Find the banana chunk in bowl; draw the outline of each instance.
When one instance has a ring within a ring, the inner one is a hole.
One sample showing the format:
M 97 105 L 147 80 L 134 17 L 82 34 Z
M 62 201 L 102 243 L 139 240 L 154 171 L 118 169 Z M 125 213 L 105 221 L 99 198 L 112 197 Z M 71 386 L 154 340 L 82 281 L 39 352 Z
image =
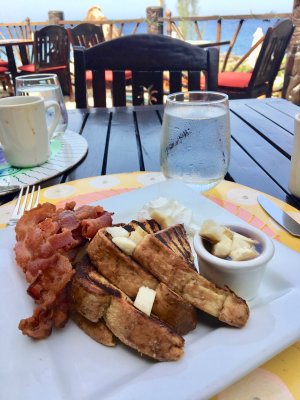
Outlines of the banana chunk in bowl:
M 248 226 L 242 223 L 218 225 L 213 220 L 206 220 L 203 224 L 199 232 L 194 235 L 194 247 L 198 259 L 200 274 L 212 281 L 220 287 L 227 287 L 246 300 L 250 300 L 256 296 L 266 268 L 274 253 L 274 245 L 271 239 L 261 231 L 251 226 Z

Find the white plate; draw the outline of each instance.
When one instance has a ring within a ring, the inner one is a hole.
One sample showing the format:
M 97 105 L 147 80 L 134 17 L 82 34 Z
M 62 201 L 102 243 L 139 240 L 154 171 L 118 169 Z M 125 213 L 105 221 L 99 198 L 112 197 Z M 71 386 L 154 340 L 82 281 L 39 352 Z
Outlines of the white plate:
M 120 344 L 113 348 L 108 348 L 93 341 L 71 322 L 63 329 L 55 332 L 46 340 L 34 341 L 22 335 L 17 328 L 19 320 L 32 314 L 32 302 L 26 294 L 26 284 L 22 273 L 15 265 L 13 249 L 14 243 L 14 231 L 10 227 L 0 232 L 1 265 L 0 270 L 0 316 L 1 320 L 0 339 L 0 366 L 1 398 L 6 399 L 80 400 L 119 399 L 137 400 L 146 399 L 207 399 L 240 378 L 299 338 L 300 334 L 300 318 L 298 318 L 300 302 L 300 293 L 299 254 L 275 242 L 276 251 L 263 282 L 259 295 L 251 305 L 251 315 L 247 326 L 242 329 L 237 329 L 213 324 L 202 317 L 194 331 L 186 336 L 185 353 L 179 362 L 159 363 L 150 361 Z M 193 210 L 199 221 L 211 216 L 220 223 L 233 222 L 238 219 L 205 198 L 194 192 L 182 184 L 172 181 L 168 181 L 105 200 L 100 202 L 108 210 L 115 212 L 114 221 L 129 221 L 146 202 L 161 196 L 174 198 Z
M 86 139 L 77 133 L 68 130 L 64 133 L 54 138 L 51 142 L 51 154 L 48 160 L 43 164 L 39 166 L 28 168 L 18 168 L 12 167 L 5 161 L 3 151 L 4 150 L 0 149 L 0 186 L 9 187 L 16 185 L 18 186 L 33 185 L 59 175 L 79 162 L 85 155 L 88 149 L 88 145 Z M 4 192 L 0 192 L 0 196 L 7 194 Z

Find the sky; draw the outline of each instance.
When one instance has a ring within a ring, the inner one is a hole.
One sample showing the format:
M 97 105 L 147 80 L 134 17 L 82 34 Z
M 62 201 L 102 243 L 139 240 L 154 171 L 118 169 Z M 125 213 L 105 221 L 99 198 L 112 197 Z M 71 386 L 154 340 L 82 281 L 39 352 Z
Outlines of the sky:
M 0 22 L 18 22 L 23 21 L 28 17 L 33 21 L 46 21 L 48 18 L 48 10 L 57 10 L 64 11 L 65 20 L 80 20 L 85 18 L 88 8 L 94 5 L 99 5 L 106 16 L 110 19 L 124 19 L 145 17 L 145 11 L 147 6 L 159 6 L 159 0 L 59 0 L 12 0 L 10 1 L 5 1 L 5 7 L 1 7 Z M 272 12 L 281 13 L 292 12 L 293 0 L 253 0 L 249 1 L 233 0 L 198 0 L 198 14 L 203 16 L 214 15 L 264 13 Z M 170 9 L 174 16 L 178 15 L 177 8 L 177 0 L 165 0 L 166 9 Z

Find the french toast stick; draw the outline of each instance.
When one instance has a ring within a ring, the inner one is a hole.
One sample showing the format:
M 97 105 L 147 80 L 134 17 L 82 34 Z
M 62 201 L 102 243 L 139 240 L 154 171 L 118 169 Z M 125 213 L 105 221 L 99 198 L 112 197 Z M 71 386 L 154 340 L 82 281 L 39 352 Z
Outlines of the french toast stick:
M 145 219 L 140 221 L 134 220 L 127 224 L 123 224 L 124 229 L 128 230 L 130 232 L 134 230 L 138 227 L 142 228 L 144 230 L 148 233 L 155 233 L 161 231 L 161 226 L 155 220 L 151 219 Z
M 133 220 L 127 224 L 123 224 L 123 228 L 130 232 L 134 231 L 138 226 L 144 230 L 149 234 L 156 233 L 158 238 L 167 246 L 177 254 L 180 255 L 189 262 L 190 266 L 194 269 L 196 269 L 194 263 L 194 257 L 190 245 L 188 238 L 183 225 L 179 224 L 170 232 L 163 230 L 162 231 L 160 226 L 155 220 L 151 219 L 152 220 L 145 220 L 139 221 Z
M 123 252 L 112 242 L 111 237 L 105 230 L 99 230 L 88 246 L 87 251 L 92 262 L 102 275 L 121 290 L 126 293 L 132 300 L 136 295 L 141 285 L 154 289 L 157 287 L 158 283 L 157 279 L 147 270 Z
M 71 297 L 75 309 L 86 318 L 103 318 L 108 328 L 120 341 L 141 353 L 159 361 L 174 361 L 179 359 L 183 353 L 184 339 L 171 328 L 167 325 L 163 324 L 158 318 L 147 315 L 135 308 L 131 300 L 117 288 L 110 283 L 96 271 L 92 271 L 89 267 L 81 265 L 77 270 L 72 282 L 71 289 Z M 92 304 L 87 304 L 90 300 Z
M 93 264 L 102 275 L 121 290 L 132 299 L 134 300 L 141 286 L 146 286 L 156 291 L 156 296 L 152 311 L 157 317 L 175 329 L 177 333 L 183 335 L 189 332 L 195 328 L 197 323 L 197 314 L 195 308 L 187 301 L 164 284 L 159 282 L 151 273 L 136 262 L 129 256 L 124 253 L 112 242 L 109 234 L 104 230 L 100 230 L 91 241 L 88 247 L 87 251 Z
M 197 322 L 197 315 L 196 308 L 183 298 L 168 287 L 164 283 L 160 282 L 156 289 L 156 295 L 152 310 L 152 313 L 158 317 L 161 320 L 169 325 L 179 334 L 184 335 L 196 328 Z
M 73 321 L 77 324 L 77 326 L 98 343 L 111 347 L 114 347 L 116 344 L 116 338 L 114 334 L 108 329 L 105 323 L 102 318 L 96 322 L 92 322 L 79 313 L 77 310 L 73 309 L 71 313 L 71 317 Z
M 241 327 L 245 325 L 249 316 L 249 309 L 247 303 L 228 289 L 223 289 L 218 287 L 200 275 L 189 267 L 188 263 L 184 258 L 177 255 L 156 236 L 162 234 L 160 233 L 146 235 L 133 251 L 132 257 L 146 269 L 147 269 L 161 281 L 196 307 L 205 312 L 232 326 Z M 167 231 L 170 232 L 174 227 L 165 229 L 163 232 Z
M 196 270 L 194 263 L 194 258 L 187 236 L 186 232 L 182 224 L 178 224 L 173 227 L 173 229 L 165 229 L 158 232 L 154 232 L 156 236 L 160 241 L 176 254 L 183 257 L 187 261 L 189 266 L 193 269 Z

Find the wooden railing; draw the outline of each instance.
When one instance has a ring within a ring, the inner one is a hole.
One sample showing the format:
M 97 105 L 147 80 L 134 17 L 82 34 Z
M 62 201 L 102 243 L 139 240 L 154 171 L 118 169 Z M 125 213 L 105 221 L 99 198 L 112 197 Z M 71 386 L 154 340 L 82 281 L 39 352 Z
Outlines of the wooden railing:
M 242 26 L 246 20 L 255 19 L 265 20 L 277 18 L 279 19 L 286 18 L 291 18 L 292 14 L 291 13 L 271 14 L 258 14 L 236 15 L 231 15 L 221 16 L 217 15 L 211 16 L 183 17 L 172 17 L 171 13 L 167 12 L 165 17 L 158 20 L 166 25 L 166 34 L 171 36 L 173 32 L 181 39 L 186 39 L 182 33 L 178 25 L 183 22 L 191 24 L 193 26 L 195 35 L 198 40 L 202 40 L 202 34 L 199 27 L 199 23 L 213 20 L 217 22 L 217 26 L 215 39 L 217 43 L 221 42 L 222 34 L 222 22 L 228 20 L 238 20 L 237 27 L 228 47 L 221 70 L 225 71 L 227 64 L 233 48 L 236 42 Z M 261 42 L 261 40 L 257 43 L 247 51 L 243 58 L 243 62 Z M 240 63 L 233 68 L 236 70 Z
M 4 33 L 0 31 L 0 39 L 11 38 L 29 38 L 33 32 L 43 26 L 49 25 L 49 21 L 45 21 L 41 22 L 31 21 L 28 17 L 25 21 L 21 22 L 5 23 L 0 23 L 0 29 L 3 28 L 4 29 Z M 134 23 L 134 28 L 130 34 L 134 34 L 138 33 L 138 30 L 141 23 L 147 23 L 147 21 L 144 17 L 139 19 L 113 20 L 75 20 L 62 20 L 58 21 L 58 24 L 67 27 L 71 26 L 72 27 L 84 22 L 88 22 L 93 23 L 99 25 L 107 25 L 111 33 L 117 25 L 121 26 L 117 29 L 118 33 L 118 36 L 122 36 L 123 34 L 125 24 Z
M 124 32 L 124 28 L 125 24 L 133 24 L 133 30 L 128 34 L 134 34 L 139 33 L 139 29 L 141 24 L 147 22 L 146 18 L 139 18 L 141 19 L 111 20 L 101 20 L 97 21 L 93 20 L 90 21 L 86 20 L 62 20 L 58 21 L 58 24 L 67 27 L 72 27 L 77 25 L 83 22 L 89 22 L 100 25 L 107 26 L 108 28 L 107 30 L 108 34 L 106 40 L 112 39 L 114 37 L 119 36 L 123 36 Z M 21 39 L 32 38 L 33 32 L 41 28 L 42 27 L 50 24 L 49 21 L 31 21 L 28 17 L 25 21 L 19 22 L 4 23 L 0 23 L 0 39 L 15 38 Z M 0 47 L 0 57 L 2 53 L 5 57 L 5 51 Z M 20 58 L 18 53 L 18 49 L 15 49 L 17 58 Z M 116 26 L 120 26 L 117 29 Z
M 86 21 L 71 20 L 59 21 L 65 25 L 73 27 L 83 22 L 88 22 L 104 26 L 106 25 L 108 27 L 108 31 L 109 33 L 107 38 L 105 39 L 112 39 L 113 37 L 113 32 L 117 32 L 117 37 L 123 36 L 124 32 L 124 26 L 127 24 L 134 24 L 132 31 L 128 34 L 134 34 L 138 33 L 141 24 L 147 22 L 147 20 L 143 18 L 138 19 L 115 20 L 104 20 L 106 21 L 100 20 L 84 20 Z
M 237 27 L 231 39 L 226 53 L 223 58 L 223 63 L 220 68 L 223 72 L 226 68 L 241 29 L 246 20 L 255 19 L 265 20 L 277 18 L 291 18 L 291 13 L 271 14 L 259 14 L 231 15 L 221 16 L 222 15 L 186 17 L 174 17 L 167 11 L 165 17 L 160 17 L 156 16 L 156 19 L 143 18 L 137 19 L 101 20 L 82 21 L 84 20 L 59 20 L 57 23 L 66 27 L 75 26 L 83 22 L 89 22 L 108 27 L 107 32 L 106 40 L 113 39 L 111 38 L 124 35 L 124 28 L 126 24 L 132 24 L 133 26 L 129 34 L 133 34 L 140 33 L 141 24 L 147 24 L 147 30 L 153 32 L 153 26 L 157 25 L 156 33 L 164 33 L 170 36 L 175 34 L 178 38 L 185 39 L 184 35 L 180 28 L 180 23 L 190 24 L 194 30 L 194 37 L 198 40 L 202 40 L 202 33 L 199 25 L 200 23 L 213 20 L 217 22 L 215 37 L 216 42 L 220 44 L 222 37 L 222 30 L 224 21 L 233 20 L 237 21 Z M 31 38 L 33 32 L 41 27 L 49 24 L 48 21 L 39 22 L 31 21 L 28 17 L 24 22 L 4 23 L 0 23 L 0 38 Z M 241 60 L 244 61 L 259 44 L 258 43 L 248 50 Z M 233 69 L 235 69 L 241 64 L 240 59 Z

